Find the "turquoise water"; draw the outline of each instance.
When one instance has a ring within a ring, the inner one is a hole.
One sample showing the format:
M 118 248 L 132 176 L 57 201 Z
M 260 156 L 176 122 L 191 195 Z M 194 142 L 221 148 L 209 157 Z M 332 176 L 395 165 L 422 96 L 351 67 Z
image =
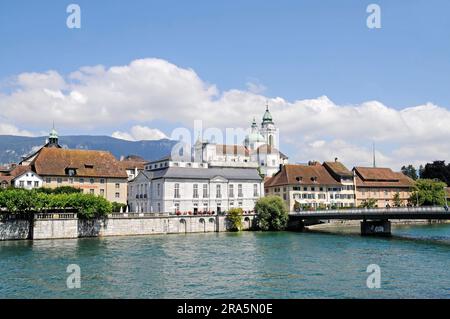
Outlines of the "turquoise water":
M 450 224 L 400 227 L 393 230 L 395 237 L 388 239 L 362 237 L 350 234 L 301 233 L 290 232 L 270 233 L 253 232 L 176 235 L 68 240 L 0 242 L 0 298 L 7 298 L 344 298 L 450 298 Z M 81 269 L 81 289 L 68 289 L 66 285 L 66 267 L 70 264 L 78 264 Z M 378 264 L 381 268 L 381 289 L 369 289 L 366 285 L 368 264 Z

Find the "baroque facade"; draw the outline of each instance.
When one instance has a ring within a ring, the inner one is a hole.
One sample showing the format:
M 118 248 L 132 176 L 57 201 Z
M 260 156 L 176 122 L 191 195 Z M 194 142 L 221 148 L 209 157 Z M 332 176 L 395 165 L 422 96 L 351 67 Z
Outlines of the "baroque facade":
M 250 132 L 245 138 L 242 145 L 231 145 L 217 144 L 211 141 L 203 141 L 199 139 L 194 146 L 194 161 L 197 162 L 207 163 L 211 166 L 222 167 L 226 166 L 243 167 L 258 167 L 261 175 L 270 177 L 278 171 L 281 165 L 288 163 L 288 157 L 279 151 L 279 129 L 276 127 L 268 106 L 262 118 L 261 126 L 257 126 L 255 118 L 251 125 Z
M 225 212 L 232 208 L 239 208 L 248 212 L 253 211 L 256 201 L 264 195 L 263 181 L 256 168 L 246 167 L 209 167 L 208 163 L 188 162 L 179 162 L 167 158 L 149 163 L 145 171 L 139 173 L 135 179 L 130 182 L 129 189 L 128 205 L 131 212 L 148 213 L 211 213 L 215 214 Z

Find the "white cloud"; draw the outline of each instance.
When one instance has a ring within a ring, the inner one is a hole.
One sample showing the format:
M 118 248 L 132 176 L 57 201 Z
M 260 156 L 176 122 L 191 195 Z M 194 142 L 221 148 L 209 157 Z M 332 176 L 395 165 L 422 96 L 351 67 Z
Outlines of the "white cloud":
M 28 131 L 19 129 L 13 125 L 8 124 L 4 123 L 0 123 L 0 135 L 6 135 L 25 136 L 35 136 L 35 135 Z
M 53 71 L 42 73 L 26 73 L 17 75 L 14 87 L 0 95 L 1 120 L 23 128 L 50 125 L 49 119 L 54 120 L 60 126 L 83 132 L 133 123 L 129 132 L 114 132 L 113 136 L 133 140 L 158 138 L 162 133 L 141 125 L 158 119 L 192 128 L 195 119 L 203 119 L 203 127 L 234 128 L 247 128 L 254 116 L 260 119 L 268 99 L 273 117 L 281 132 L 281 141 L 291 148 L 290 156 L 291 160 L 343 158 L 352 164 L 371 163 L 371 143 L 376 140 L 380 165 L 389 165 L 395 168 L 403 164 L 443 159 L 449 160 L 450 153 L 450 110 L 430 103 L 397 110 L 376 101 L 370 101 L 357 105 L 338 105 L 325 96 L 307 100 L 287 101 L 281 97 L 269 98 L 261 94 L 266 88 L 254 80 L 247 83 L 247 90 L 237 90 L 219 91 L 216 86 L 205 82 L 191 69 L 182 68 L 161 59 L 143 59 L 133 61 L 128 65 L 107 68 L 102 66 L 83 67 L 66 76 Z
M 168 138 L 163 132 L 158 129 L 151 128 L 144 126 L 137 125 L 132 127 L 129 133 L 125 132 L 117 131 L 112 134 L 112 137 L 116 138 L 130 141 L 151 140 L 157 140 L 164 139 Z

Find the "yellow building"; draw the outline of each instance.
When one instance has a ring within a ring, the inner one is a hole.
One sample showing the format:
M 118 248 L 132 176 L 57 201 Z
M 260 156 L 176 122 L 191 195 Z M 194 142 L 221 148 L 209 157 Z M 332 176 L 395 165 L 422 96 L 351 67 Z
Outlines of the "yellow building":
M 395 172 L 388 168 L 356 167 L 353 170 L 355 174 L 355 180 L 357 204 L 358 206 L 371 199 L 376 200 L 376 206 L 382 208 L 388 206 L 394 206 L 394 196 L 398 195 L 402 205 L 406 205 L 411 195 L 412 189 L 414 182 L 412 179 L 400 172 Z

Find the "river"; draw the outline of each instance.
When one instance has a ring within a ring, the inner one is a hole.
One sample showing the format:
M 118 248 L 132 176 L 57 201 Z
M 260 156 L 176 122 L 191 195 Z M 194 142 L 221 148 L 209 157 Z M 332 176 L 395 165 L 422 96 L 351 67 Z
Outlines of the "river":
M 157 235 L 141 237 L 118 237 L 69 240 L 21 241 L 0 242 L 0 298 L 450 298 L 450 224 L 415 226 L 394 226 L 392 238 L 362 237 L 347 231 L 336 233 L 306 232 L 267 232 L 216 233 L 175 235 Z M 369 289 L 365 283 L 369 274 L 365 271 L 370 263 L 379 265 L 381 272 L 381 288 Z M 66 279 L 70 275 L 66 271 L 69 264 L 79 265 L 81 288 L 67 289 Z

